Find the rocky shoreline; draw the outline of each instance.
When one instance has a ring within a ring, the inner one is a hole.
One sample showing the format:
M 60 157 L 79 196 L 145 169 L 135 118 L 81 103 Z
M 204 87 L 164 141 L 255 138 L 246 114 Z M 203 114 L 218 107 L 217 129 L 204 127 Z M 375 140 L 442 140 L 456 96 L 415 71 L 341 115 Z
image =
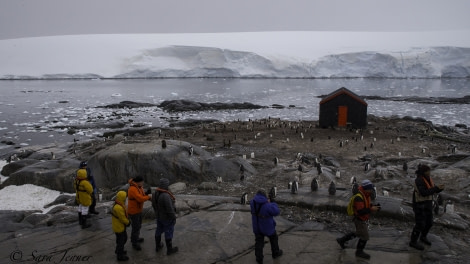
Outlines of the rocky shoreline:
M 240 196 L 246 192 L 250 198 L 259 187 L 269 189 L 277 186 L 283 218 L 300 225 L 311 222 L 321 223 L 331 232 L 342 233 L 349 228 L 344 210 L 351 178 L 372 180 L 377 187 L 378 199 L 383 203 L 391 199 L 390 208 L 371 220 L 371 227 L 387 226 L 406 233 L 411 229 L 413 222 L 409 205 L 415 169 L 420 162 L 431 166 L 434 182 L 446 184 L 446 189 L 441 197 L 439 213 L 432 231 L 452 250 L 468 256 L 464 246 L 470 242 L 468 228 L 470 217 L 470 130 L 462 126 L 451 127 L 437 126 L 425 120 L 410 118 L 385 118 L 369 116 L 367 129 L 362 130 L 344 129 L 318 129 L 316 121 L 286 121 L 268 118 L 261 120 L 239 121 L 222 123 L 213 120 L 157 129 L 139 128 L 127 129 L 110 133 L 99 140 L 66 144 L 28 147 L 11 153 L 20 159 L 10 163 L 2 169 L 2 174 L 9 177 L 0 187 L 30 183 L 65 192 L 72 192 L 71 178 L 80 160 L 88 160 L 105 200 L 110 200 L 117 189 L 124 188 L 129 176 L 138 174 L 144 176 L 147 187 L 154 186 L 163 175 L 171 180 L 173 191 L 179 195 L 228 197 L 234 203 L 238 203 Z M 55 204 L 59 204 L 45 216 L 28 212 L 2 212 L 0 216 L 11 224 L 3 228 L 3 232 L 12 232 L 28 227 L 58 225 L 74 222 L 75 216 L 71 197 L 64 194 Z M 325 195 L 318 204 L 311 198 L 314 193 L 309 189 L 313 178 L 318 181 L 320 190 L 327 190 L 332 181 L 338 191 L 335 195 Z M 288 183 L 294 180 L 299 182 L 302 195 L 289 194 Z M 180 205 L 181 215 L 188 214 L 197 209 L 187 205 Z M 101 203 L 101 210 L 106 210 L 106 203 Z

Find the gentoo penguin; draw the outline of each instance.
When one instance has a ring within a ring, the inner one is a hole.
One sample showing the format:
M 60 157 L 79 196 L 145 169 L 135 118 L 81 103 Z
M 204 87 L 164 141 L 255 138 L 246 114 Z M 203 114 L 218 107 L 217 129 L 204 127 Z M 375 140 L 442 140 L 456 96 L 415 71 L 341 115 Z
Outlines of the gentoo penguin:
M 406 173 L 408 169 L 408 167 L 407 162 L 404 162 L 403 167 L 403 169 Z
M 330 195 L 335 195 L 336 191 L 336 187 L 334 181 L 331 181 L 329 186 L 328 191 Z
M 194 150 L 191 144 L 188 149 L 188 153 L 191 157 L 193 154 Z
M 364 171 L 367 171 L 365 172 L 369 171 L 370 167 L 370 164 L 368 163 L 366 163 L 364 169 Z
M 355 176 L 352 176 L 350 180 L 350 183 L 351 185 L 357 182 L 357 181 Z
M 292 183 L 291 193 L 293 194 L 297 194 L 298 192 L 298 182 L 294 180 Z
M 245 205 L 246 204 L 248 203 L 248 197 L 247 193 L 244 193 L 241 197 L 241 204 Z
M 314 178 L 311 183 L 311 191 L 317 191 L 319 186 L 318 187 L 318 182 L 317 178 Z
M 278 156 L 277 158 L 276 156 L 273 160 L 275 166 L 277 166 L 279 162 Z
M 276 198 L 277 194 L 277 187 L 272 187 L 270 190 L 269 194 L 269 198 L 271 199 Z
M 317 168 L 318 175 L 320 175 L 322 172 L 322 168 L 320 163 L 318 163 Z
M 162 149 L 165 149 L 167 146 L 166 140 L 162 140 Z

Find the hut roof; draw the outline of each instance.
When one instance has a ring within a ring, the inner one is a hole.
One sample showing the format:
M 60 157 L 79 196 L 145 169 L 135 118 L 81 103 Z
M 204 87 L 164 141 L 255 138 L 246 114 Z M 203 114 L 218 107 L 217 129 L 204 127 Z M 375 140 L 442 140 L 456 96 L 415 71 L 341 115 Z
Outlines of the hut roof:
M 340 95 L 345 94 L 346 94 L 355 100 L 366 106 L 368 105 L 362 98 L 353 92 L 348 89 L 344 87 L 342 87 L 337 90 L 327 95 L 320 101 L 320 105 L 325 103 L 331 100 Z

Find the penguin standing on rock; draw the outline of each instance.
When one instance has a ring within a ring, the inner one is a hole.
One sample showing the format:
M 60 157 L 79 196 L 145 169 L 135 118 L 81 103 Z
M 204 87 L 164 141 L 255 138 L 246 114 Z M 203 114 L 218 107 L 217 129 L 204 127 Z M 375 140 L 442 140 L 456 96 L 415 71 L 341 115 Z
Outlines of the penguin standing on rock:
M 314 178 L 311 183 L 311 191 L 317 191 L 319 186 L 318 187 L 318 182 L 317 178 Z
M 278 157 L 276 157 L 273 159 L 274 165 L 275 166 L 277 166 L 279 164 L 279 160 Z
M 319 176 L 322 172 L 322 168 L 320 163 L 318 163 L 317 166 L 317 172 Z
M 329 186 L 328 191 L 330 195 L 335 195 L 336 191 L 336 186 L 334 182 L 335 181 L 331 181 Z
M 277 195 L 277 189 L 276 187 L 272 187 L 270 190 L 269 195 L 269 199 L 272 201 L 274 201 L 274 197 L 275 199 Z
M 191 144 L 188 149 L 188 153 L 191 157 L 193 154 L 194 150 Z
M 248 197 L 247 193 L 244 193 L 241 197 L 241 203 L 242 205 L 246 205 L 248 201 Z
M 297 194 L 298 192 L 298 183 L 295 179 L 292 183 L 291 192 L 293 194 Z

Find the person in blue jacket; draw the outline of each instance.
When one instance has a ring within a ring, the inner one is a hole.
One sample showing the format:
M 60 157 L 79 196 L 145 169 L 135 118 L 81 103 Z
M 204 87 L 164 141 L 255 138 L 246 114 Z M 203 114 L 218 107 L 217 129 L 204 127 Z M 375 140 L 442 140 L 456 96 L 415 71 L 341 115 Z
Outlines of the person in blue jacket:
M 270 241 L 272 256 L 273 259 L 280 257 L 283 253 L 283 251 L 279 249 L 278 240 L 278 236 L 275 229 L 276 223 L 274 217 L 280 215 L 280 210 L 276 203 L 272 199 L 269 199 L 264 188 L 257 191 L 255 197 L 250 202 L 252 218 L 252 226 L 255 237 L 255 254 L 257 263 L 263 263 L 263 259 L 264 237 L 267 236 Z

